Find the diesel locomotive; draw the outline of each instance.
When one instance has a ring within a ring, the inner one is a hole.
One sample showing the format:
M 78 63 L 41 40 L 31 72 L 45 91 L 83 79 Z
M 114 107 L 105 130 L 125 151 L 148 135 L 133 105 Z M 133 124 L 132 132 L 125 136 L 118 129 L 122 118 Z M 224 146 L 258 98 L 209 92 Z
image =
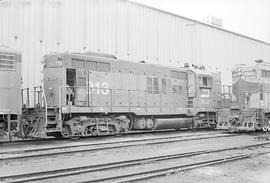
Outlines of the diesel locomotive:
M 224 109 L 219 111 L 217 127 L 219 129 L 224 129 L 228 130 L 232 132 L 249 131 L 255 131 L 259 130 L 268 131 L 270 130 L 270 79 L 270 63 L 266 63 L 259 60 L 253 65 L 240 64 L 242 65 L 236 65 L 232 72 L 233 83 L 232 88 L 231 95 L 231 104 L 230 108 Z
M 0 95 L 1 99 L 0 106 L 0 138 L 1 138 L 8 133 L 15 131 L 18 131 L 20 121 L 21 109 L 21 55 L 18 51 L 12 50 L 1 46 L 0 51 Z
M 150 64 L 143 62 L 132 62 L 118 59 L 113 55 L 89 52 L 84 54 L 78 53 L 58 53 L 46 55 L 43 60 L 44 68 L 44 93 L 45 91 L 47 117 L 46 120 L 46 132 L 47 136 L 66 137 L 99 135 L 119 133 L 127 133 L 134 130 L 151 130 L 214 127 L 216 122 L 216 115 L 218 110 L 221 106 L 221 78 L 219 72 L 211 73 L 207 72 L 203 69 L 196 69 L 189 67 L 173 68 Z

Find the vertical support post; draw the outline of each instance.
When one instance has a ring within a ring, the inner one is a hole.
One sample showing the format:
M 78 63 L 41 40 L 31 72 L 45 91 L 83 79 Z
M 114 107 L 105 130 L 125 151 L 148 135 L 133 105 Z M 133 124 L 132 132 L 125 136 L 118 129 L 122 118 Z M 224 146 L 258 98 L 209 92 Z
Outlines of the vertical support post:
M 269 105 L 269 92 L 267 92 L 267 105 L 266 110 L 268 113 Z
M 38 92 L 39 96 L 37 97 L 39 97 L 39 101 L 41 108 L 43 106 L 42 103 L 42 86 L 39 86 L 39 94 Z
M 37 91 L 37 93 L 38 99 L 37 104 L 40 104 L 40 91 Z
M 23 97 L 24 99 L 23 95 L 23 91 L 25 90 L 21 89 L 21 106 L 25 105 L 24 104 Z
M 162 112 L 162 95 L 160 91 L 160 112 Z
M 36 104 L 36 87 L 34 87 L 34 107 Z
M 128 90 L 128 111 L 130 112 L 131 111 L 130 102 L 131 102 L 130 95 L 130 90 Z
M 231 98 L 231 88 L 232 87 L 228 86 L 229 94 L 229 98 Z
M 209 112 L 207 112 L 207 121 L 208 127 L 210 127 L 209 120 Z
M 110 109 L 111 113 L 113 109 L 113 91 L 114 90 L 110 89 Z
M 147 112 L 147 91 L 145 91 L 145 112 Z
M 27 107 L 29 108 L 30 107 L 30 103 L 29 98 L 30 97 L 29 94 L 29 88 L 27 88 Z
M 90 95 L 89 86 L 89 79 L 88 81 L 87 84 L 88 82 L 87 87 L 87 104 L 88 108 L 90 104 L 89 99 L 90 101 L 89 93 Z
M 9 112 L 7 116 L 8 131 L 9 140 L 11 143 L 12 138 L 11 140 L 11 133 L 10 135 L 11 128 L 10 124 L 11 126 L 10 121 L 10 112 L 11 114 L 10 107 L 10 102 L 9 105 Z M 11 95 L 11 90 L 10 92 L 11 88 L 8 89 L 9 91 L 8 90 L 9 94 L 8 100 L 12 99 L 11 98 L 10 93 Z
M 97 135 L 99 135 L 99 128 L 98 119 L 96 122 Z
M 222 94 L 222 98 L 224 101 L 226 97 L 225 86 L 225 85 L 222 85 L 222 91 L 221 96 Z
M 248 108 L 248 94 L 249 93 L 245 92 L 245 108 Z M 260 99 L 259 101 L 259 107 L 260 105 Z
M 59 104 L 58 103 L 59 107 L 58 105 L 59 109 L 59 120 L 61 124 L 62 121 L 62 105 L 61 107 L 62 103 L 61 100 L 62 102 L 61 96 L 62 98 L 61 91 L 62 89 L 60 85 L 59 87 L 59 92 L 58 96 L 59 98 L 59 102 L 58 100 Z M 66 98 L 66 89 L 64 95 Z M 66 99 L 64 99 L 65 103 L 66 105 Z
M 173 96 L 174 106 L 174 112 L 176 112 L 176 104 L 175 101 L 176 103 L 175 98 L 175 92 L 173 92 Z M 189 107 L 189 106 L 188 105 L 188 107 Z
M 107 134 L 109 134 L 109 129 L 108 120 L 106 120 L 106 124 Z
M 11 126 L 10 121 L 11 123 L 10 118 L 10 111 L 7 117 L 8 127 L 8 132 L 9 140 L 11 143 L 12 140 L 11 135 L 10 131 L 11 133 Z
M 92 88 L 90 88 L 90 92 L 91 104 L 91 112 L 93 112 L 93 95 L 92 97 L 93 93 Z

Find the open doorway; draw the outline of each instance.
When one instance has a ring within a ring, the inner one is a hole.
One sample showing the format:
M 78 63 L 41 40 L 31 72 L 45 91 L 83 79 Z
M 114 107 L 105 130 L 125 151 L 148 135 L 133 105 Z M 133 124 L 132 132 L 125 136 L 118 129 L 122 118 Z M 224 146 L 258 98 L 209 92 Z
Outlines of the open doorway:
M 67 69 L 66 72 L 66 81 L 67 89 L 66 96 L 66 100 L 67 106 L 70 102 L 73 105 L 75 105 L 75 93 L 76 89 L 75 91 L 76 81 L 76 69 Z

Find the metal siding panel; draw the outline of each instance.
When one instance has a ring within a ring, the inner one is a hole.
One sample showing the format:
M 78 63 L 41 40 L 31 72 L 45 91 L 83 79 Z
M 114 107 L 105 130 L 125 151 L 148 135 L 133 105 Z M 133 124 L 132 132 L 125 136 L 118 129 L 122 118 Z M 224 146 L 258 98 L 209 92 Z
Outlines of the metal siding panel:
M 0 3 L 0 19 L 1 23 L 5 28 L 0 31 L 0 44 L 5 44 L 18 49 L 22 52 L 23 61 L 22 68 L 22 73 L 24 81 L 24 87 L 31 87 L 40 83 L 41 77 L 41 66 L 40 61 L 45 53 L 57 51 L 84 51 L 84 49 L 94 51 L 106 52 L 114 54 L 120 58 L 130 60 L 144 60 L 150 63 L 175 66 L 182 66 L 185 62 L 210 65 L 219 67 L 226 78 L 230 78 L 230 70 L 231 66 L 237 63 L 251 63 L 256 59 L 260 58 L 266 61 L 270 61 L 270 46 L 260 42 L 242 37 L 189 20 L 167 14 L 144 7 L 135 5 L 127 1 L 117 0 L 94 0 L 90 1 L 84 0 L 14 0 L 5 2 L 8 4 Z M 185 26 L 188 24 L 195 24 L 192 26 Z M 228 66 L 222 67 L 225 62 Z M 13 39 L 16 34 L 17 39 Z

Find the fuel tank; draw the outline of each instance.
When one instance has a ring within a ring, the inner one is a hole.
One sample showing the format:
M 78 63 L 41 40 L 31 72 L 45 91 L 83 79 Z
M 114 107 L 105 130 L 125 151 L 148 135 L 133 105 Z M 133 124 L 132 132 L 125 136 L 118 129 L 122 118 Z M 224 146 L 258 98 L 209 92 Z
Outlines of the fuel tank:
M 193 126 L 193 118 L 164 118 L 160 119 L 155 119 L 154 122 L 154 126 L 153 130 L 171 129 L 175 129 L 190 128 Z

